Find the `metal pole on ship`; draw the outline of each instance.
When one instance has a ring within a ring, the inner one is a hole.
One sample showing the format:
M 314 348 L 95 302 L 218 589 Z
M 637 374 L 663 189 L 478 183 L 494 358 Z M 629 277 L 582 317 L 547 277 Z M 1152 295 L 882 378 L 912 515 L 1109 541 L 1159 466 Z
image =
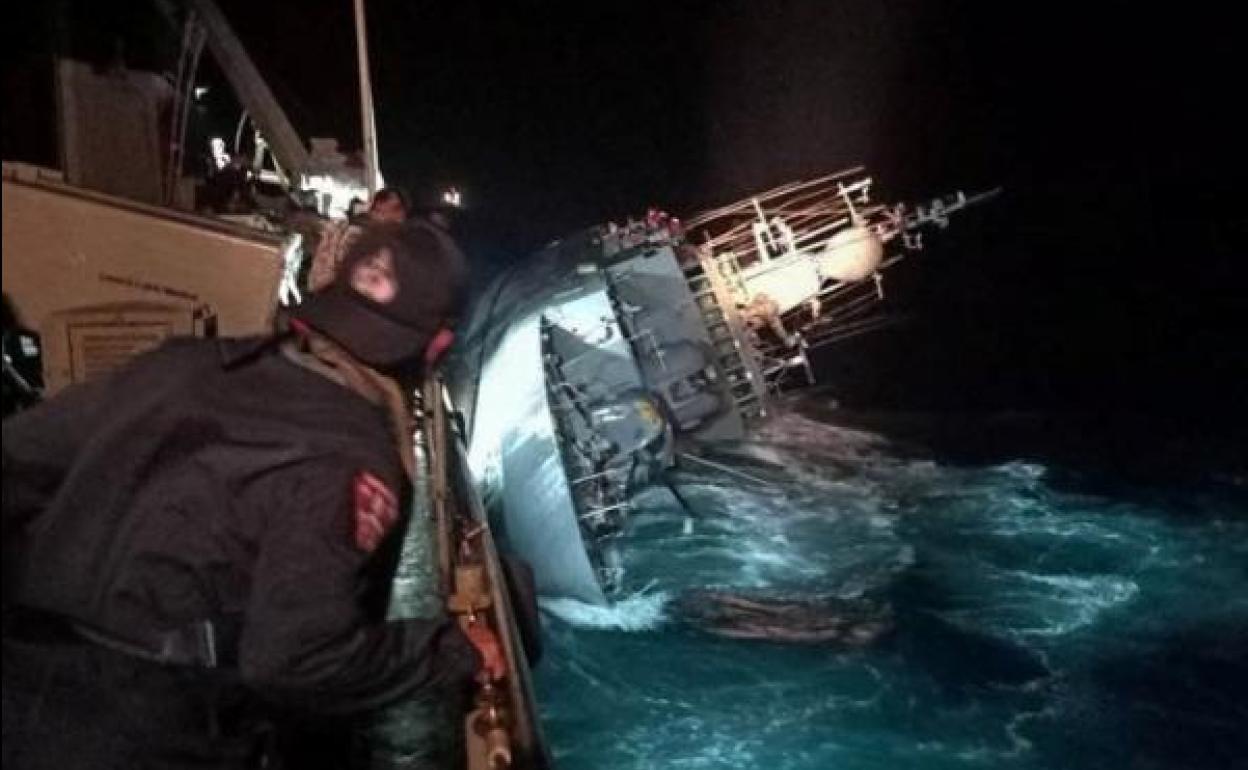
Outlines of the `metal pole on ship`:
M 354 0 L 354 7 L 360 90 L 363 146 L 365 166 L 365 182 L 371 197 L 379 188 L 379 168 L 375 118 L 367 46 L 367 33 L 364 0 Z

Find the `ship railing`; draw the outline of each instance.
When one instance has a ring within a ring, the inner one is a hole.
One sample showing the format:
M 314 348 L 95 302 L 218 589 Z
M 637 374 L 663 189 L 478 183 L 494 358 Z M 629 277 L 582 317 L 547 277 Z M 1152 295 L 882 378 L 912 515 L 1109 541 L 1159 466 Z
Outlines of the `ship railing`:
M 605 591 L 611 594 L 620 584 L 618 577 L 611 578 L 616 567 L 605 562 L 609 560 L 607 541 L 622 531 L 623 522 L 609 516 L 611 512 L 627 513 L 627 470 L 619 464 L 619 456 L 600 445 L 603 441 L 590 418 L 581 389 L 567 381 L 562 372 L 563 363 L 556 352 L 550 350 L 544 341 L 542 354 L 546 359 L 546 377 L 548 400 L 564 467 L 573 480 L 569 484 L 573 502 L 578 512 L 577 521 L 589 557 Z M 571 426 L 569 415 L 576 413 L 582 422 L 579 428 Z
M 697 216 L 688 224 L 689 230 L 700 229 L 704 240 L 718 247 L 738 246 L 740 242 L 752 240 L 754 225 L 758 223 L 768 224 L 773 218 L 779 217 L 795 230 L 809 229 L 819 221 L 842 216 L 869 205 L 869 190 L 873 180 L 868 176 L 846 184 L 836 177 L 822 179 L 808 187 L 800 195 L 789 192 L 776 196 L 755 196 L 745 200 L 714 217 Z M 857 213 L 866 216 L 866 210 Z
M 844 179 L 862 174 L 866 168 L 862 166 L 856 166 L 809 180 L 798 181 L 779 186 L 742 200 L 698 214 L 686 220 L 685 225 L 688 230 L 703 228 L 723 218 L 749 212 L 752 208 L 752 201 L 756 199 L 765 202 L 785 196 L 789 196 L 810 188 L 829 185 Z
M 466 768 L 481 769 L 549 770 L 553 763 L 540 727 L 532 677 L 488 516 L 472 479 L 460 421 L 451 417 L 456 413 L 441 378 L 430 377 L 418 401 L 417 459 L 424 462 L 427 484 L 417 486 L 427 494 L 435 521 L 439 580 L 450 611 L 463 623 L 485 622 L 492 627 L 501 644 L 507 668 L 502 681 L 475 684 L 474 708 L 465 716 L 463 735 Z

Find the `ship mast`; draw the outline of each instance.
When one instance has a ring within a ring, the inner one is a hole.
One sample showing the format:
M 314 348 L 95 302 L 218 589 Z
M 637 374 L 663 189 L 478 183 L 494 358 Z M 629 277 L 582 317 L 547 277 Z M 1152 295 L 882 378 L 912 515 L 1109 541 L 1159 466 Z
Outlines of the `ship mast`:
M 366 21 L 364 5 L 364 0 L 354 0 L 354 8 L 360 90 L 363 147 L 365 166 L 365 180 L 370 196 L 379 189 L 379 168 L 375 118 L 368 58 Z

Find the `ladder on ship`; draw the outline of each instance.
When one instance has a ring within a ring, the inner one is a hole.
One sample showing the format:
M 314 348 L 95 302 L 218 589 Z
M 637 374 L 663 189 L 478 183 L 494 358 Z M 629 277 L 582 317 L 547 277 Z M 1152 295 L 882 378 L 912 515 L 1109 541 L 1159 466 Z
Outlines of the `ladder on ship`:
M 685 268 L 685 278 L 711 342 L 717 363 L 726 380 L 729 392 L 739 413 L 747 422 L 757 420 L 766 414 L 765 382 L 759 363 L 759 357 L 736 310 L 727 279 L 720 271 L 720 265 L 712 258 L 704 258 L 700 263 Z

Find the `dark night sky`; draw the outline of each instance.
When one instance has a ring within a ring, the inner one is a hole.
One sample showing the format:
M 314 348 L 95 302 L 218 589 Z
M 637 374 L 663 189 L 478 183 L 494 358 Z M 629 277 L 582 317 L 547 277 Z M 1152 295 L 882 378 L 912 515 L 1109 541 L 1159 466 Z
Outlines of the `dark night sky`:
M 881 197 L 915 200 L 949 191 L 1004 185 L 1006 197 L 957 220 L 889 284 L 898 305 L 915 311 L 913 323 L 825 359 L 822 364 L 851 400 L 914 406 L 1120 408 L 1212 415 L 1239 404 L 1248 367 L 1244 348 L 1246 203 L 1243 192 L 1242 58 L 1233 25 L 1192 4 L 1142 11 L 1142 2 L 1034 3 L 850 0 L 832 1 L 547 4 L 433 3 L 369 0 L 382 161 L 389 179 L 424 194 L 456 182 L 473 207 L 464 236 L 483 265 L 501 265 L 570 230 L 660 204 L 677 213 L 731 200 L 752 190 L 862 162 L 874 172 Z M 358 142 L 350 2 L 265 3 L 219 0 L 302 132 Z M 23 82 L 6 63 L 6 111 Z M 127 57 L 141 58 L 143 44 L 128 44 Z M 10 153 L 10 120 L 5 116 L 6 158 Z

